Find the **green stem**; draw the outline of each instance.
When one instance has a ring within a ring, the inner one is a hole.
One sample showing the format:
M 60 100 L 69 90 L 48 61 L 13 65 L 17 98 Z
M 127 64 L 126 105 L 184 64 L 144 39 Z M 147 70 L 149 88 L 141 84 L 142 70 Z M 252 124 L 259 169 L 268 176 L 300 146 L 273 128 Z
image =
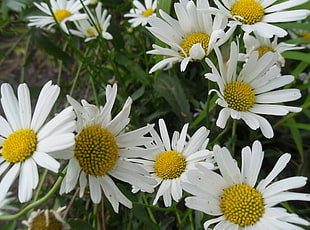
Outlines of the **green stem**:
M 31 41 L 31 37 L 29 36 L 26 42 L 25 53 L 25 59 L 24 57 L 23 62 L 21 66 L 21 73 L 20 82 L 25 82 L 25 68 L 27 56 L 28 51 L 30 42 Z
M 230 128 L 227 124 L 225 128 L 225 129 L 220 132 L 209 145 L 212 147 L 213 145 L 217 143 L 217 142 Z
M 39 195 L 39 193 L 42 187 L 48 172 L 48 171 L 49 170 L 45 169 L 42 176 L 41 175 L 40 181 L 35 194 L 33 200 L 34 201 L 36 201 L 38 199 Z
M 56 191 L 59 187 L 63 179 L 63 176 L 59 176 L 55 183 L 49 192 L 44 196 L 40 199 L 30 204 L 23 209 L 19 212 L 13 215 L 4 215 L 0 216 L 0 220 L 14 220 L 18 219 L 25 214 L 30 210 L 43 203 L 47 201 Z M 67 167 L 63 170 L 62 174 L 65 174 Z
M 231 144 L 231 152 L 232 156 L 234 156 L 235 150 L 236 134 L 237 120 L 233 119 L 232 130 L 231 139 L 232 143 Z
M 152 220 L 153 223 L 158 224 L 150 208 L 148 207 L 147 206 L 147 211 L 149 215 L 151 220 Z M 142 193 L 142 197 L 144 202 L 147 203 L 148 203 L 144 193 Z

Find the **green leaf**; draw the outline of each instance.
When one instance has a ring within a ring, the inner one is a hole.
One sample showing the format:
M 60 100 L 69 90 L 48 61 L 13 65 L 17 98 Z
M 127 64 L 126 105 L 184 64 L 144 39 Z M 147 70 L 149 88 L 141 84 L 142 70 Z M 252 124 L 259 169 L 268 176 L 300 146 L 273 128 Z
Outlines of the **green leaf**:
M 3 227 L 1 227 L 1 230 L 14 230 L 16 226 L 16 221 L 11 221 L 11 222 Z
M 277 25 L 284 29 L 300 29 L 308 31 L 310 31 L 310 27 L 308 23 L 284 23 L 282 24 L 275 24 Z
M 171 107 L 171 110 L 178 116 L 180 120 L 184 122 L 188 122 L 192 120 L 192 116 L 190 112 L 190 107 L 184 91 L 180 82 L 177 76 L 171 76 L 162 72 L 158 74 L 158 77 L 154 85 L 155 90 L 159 93 L 160 96 L 164 97 Z
M 4 0 L 4 2 L 8 8 L 9 8 L 14 11 L 21 12 L 23 9 L 24 8 L 28 5 L 32 4 L 33 1 L 31 0 Z
M 303 143 L 298 126 L 294 118 L 290 119 L 285 123 L 291 125 L 292 126 L 289 126 L 291 133 L 296 145 L 298 151 L 301 156 L 303 155 Z M 310 129 L 310 124 L 309 127 Z
M 305 53 L 296 51 L 285 51 L 287 52 L 283 52 L 282 54 L 284 58 L 297 60 L 302 61 L 309 63 L 310 63 L 310 55 L 309 53 Z
M 67 54 L 66 52 L 62 51 L 62 48 L 58 47 L 55 43 L 50 40 L 48 36 L 44 35 L 40 29 L 33 29 L 32 34 L 31 33 L 34 42 L 36 42 L 40 47 L 42 49 L 46 52 L 52 56 L 65 62 L 73 62 L 73 61 L 72 57 Z
M 156 10 L 157 8 L 156 12 L 158 17 L 159 17 L 159 9 L 163 10 L 164 11 L 168 14 L 170 14 L 171 5 L 172 1 L 170 0 L 158 0 L 158 4 Z
M 68 223 L 71 227 L 72 229 L 79 230 L 97 230 L 95 229 L 87 222 L 82 220 L 76 219 L 72 219 L 68 221 Z
M 291 123 L 285 122 L 287 123 L 282 124 L 289 127 L 301 129 L 308 130 L 310 131 L 310 124 L 302 123 Z

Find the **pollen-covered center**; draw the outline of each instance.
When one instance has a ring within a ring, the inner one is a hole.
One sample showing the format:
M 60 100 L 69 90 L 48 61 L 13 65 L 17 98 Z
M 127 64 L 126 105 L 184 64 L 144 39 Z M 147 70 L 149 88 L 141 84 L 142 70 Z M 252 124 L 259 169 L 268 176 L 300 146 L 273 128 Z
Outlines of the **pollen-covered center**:
M 253 24 L 257 22 L 261 21 L 264 15 L 264 9 L 262 5 L 258 2 L 254 0 L 238 0 L 232 5 L 231 10 L 231 14 L 235 17 L 241 22 L 245 24 Z
M 191 49 L 193 45 L 198 44 L 199 44 L 199 42 L 207 55 L 209 41 L 210 39 L 209 35 L 199 32 L 195 32 L 185 37 L 181 44 L 182 49 L 183 49 L 187 56 L 190 56 L 190 49 Z M 185 55 L 181 50 L 180 53 L 184 58 L 185 56 Z
M 29 230 L 62 230 L 63 228 L 63 223 L 59 220 L 56 218 L 54 213 L 50 211 L 42 211 L 32 219 L 30 225 Z
M 74 153 L 83 171 L 87 174 L 100 176 L 105 174 L 113 168 L 118 159 L 118 146 L 116 142 L 113 134 L 103 128 L 99 126 L 88 126 L 81 131 L 79 135 L 75 138 L 76 142 L 75 146 Z
M 274 52 L 274 51 L 271 47 L 265 46 L 261 47 L 260 47 L 255 50 L 256 51 L 258 51 L 258 58 L 260 58 L 265 54 L 268 52 Z
M 60 22 L 66 18 L 70 16 L 71 16 L 71 12 L 65 9 L 61 9 L 54 12 L 54 13 L 56 20 Z
M 94 30 L 98 31 L 96 32 L 101 32 L 102 30 L 100 26 L 101 25 L 95 25 L 97 26 L 92 26 L 93 29 L 89 28 L 87 31 L 88 34 L 93 37 L 95 36 Z
M 183 172 L 185 171 L 186 167 L 186 161 L 185 157 L 181 156 L 179 152 L 173 151 L 166 151 L 157 156 L 157 157 L 155 161 L 154 167 L 156 174 L 164 180 L 173 179 L 180 177 Z
M 254 188 L 249 186 L 245 184 L 241 184 L 237 185 L 234 185 L 224 190 L 224 191 L 221 197 L 220 203 L 220 207 L 225 217 L 230 221 L 242 227 L 255 224 L 260 218 L 264 212 L 264 204 L 262 194 Z
M 2 145 L 2 155 L 6 161 L 13 163 L 26 161 L 25 160 L 30 157 L 31 157 L 33 153 L 36 149 L 37 143 L 37 138 L 36 134 L 33 130 L 29 129 L 21 129 L 17 131 L 16 131 L 8 136 Z
M 143 12 L 143 17 L 147 17 L 151 16 L 154 12 L 155 11 L 151 8 L 147 9 Z
M 244 82 L 238 81 L 233 81 L 227 85 L 224 91 L 224 98 L 228 105 L 228 107 L 237 111 L 248 111 L 249 108 L 254 104 L 255 100 L 255 94 L 253 90 L 249 85 Z

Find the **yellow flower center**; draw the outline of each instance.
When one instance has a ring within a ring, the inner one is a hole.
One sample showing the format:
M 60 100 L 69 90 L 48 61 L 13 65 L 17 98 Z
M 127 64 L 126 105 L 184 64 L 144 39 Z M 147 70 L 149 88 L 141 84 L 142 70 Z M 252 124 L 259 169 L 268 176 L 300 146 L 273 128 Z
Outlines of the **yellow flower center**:
M 264 212 L 264 204 L 262 194 L 254 188 L 249 186 L 245 184 L 240 184 L 238 185 L 234 185 L 224 190 L 223 194 L 220 201 L 220 207 L 225 217 L 230 221 L 242 227 L 255 224 L 260 218 Z
M 66 18 L 70 16 L 71 16 L 71 12 L 65 9 L 61 9 L 54 12 L 54 13 L 56 20 L 60 22 Z
M 93 37 L 94 35 L 95 37 L 95 34 L 93 30 L 92 29 L 88 29 L 87 32 L 89 35 Z M 91 27 L 94 28 L 96 31 L 101 32 L 102 30 L 100 26 L 98 25 L 94 26 Z
M 243 18 L 236 17 L 241 22 L 245 24 L 253 24 L 257 22 L 261 21 L 264 15 L 264 9 L 262 5 L 258 2 L 254 0 L 238 0 L 232 5 L 231 10 L 231 14 L 234 16 L 239 16 Z
M 190 52 L 189 52 L 193 45 L 200 43 L 206 54 L 208 50 L 208 46 L 210 38 L 209 35 L 199 32 L 195 32 L 189 35 L 182 41 L 181 46 L 185 52 L 187 56 L 190 56 Z M 184 57 L 185 57 L 184 53 L 182 52 L 179 53 Z
M 237 111 L 248 111 L 249 108 L 254 104 L 255 100 L 255 94 L 252 88 L 247 84 L 243 82 L 238 81 L 234 81 L 234 82 L 229 83 L 226 87 L 224 91 L 224 98 L 228 105 L 228 107 Z
M 151 8 L 147 9 L 143 12 L 143 17 L 147 17 L 151 16 L 154 12 L 155 11 Z
M 302 39 L 305 39 L 310 40 L 310 33 L 308 32 L 302 32 L 300 35 Z
M 271 47 L 263 46 L 265 47 L 260 47 L 255 50 L 258 51 L 258 58 L 262 58 L 261 57 L 268 52 L 274 52 L 274 51 Z
M 41 211 L 40 213 L 33 218 L 30 224 L 29 230 L 62 230 L 63 228 L 63 223 L 59 220 L 56 218 L 54 213 L 50 211 L 44 212 L 45 211 Z
M 83 171 L 87 174 L 100 176 L 105 174 L 113 168 L 118 159 L 118 146 L 116 142 L 113 134 L 103 128 L 99 126 L 90 126 L 83 129 L 80 134 L 75 138 L 76 142 L 75 146 L 74 153 Z
M 166 151 L 157 156 L 157 157 L 155 161 L 154 167 L 156 174 L 164 180 L 173 179 L 180 177 L 183 172 L 185 171 L 186 167 L 186 162 L 185 157 L 181 156 L 178 152 L 174 151 Z
M 8 161 L 12 163 L 21 162 L 25 161 L 25 160 L 31 156 L 36 149 L 37 143 L 37 138 L 36 134 L 33 130 L 29 129 L 21 129 L 9 135 L 2 145 L 2 155 L 6 161 Z

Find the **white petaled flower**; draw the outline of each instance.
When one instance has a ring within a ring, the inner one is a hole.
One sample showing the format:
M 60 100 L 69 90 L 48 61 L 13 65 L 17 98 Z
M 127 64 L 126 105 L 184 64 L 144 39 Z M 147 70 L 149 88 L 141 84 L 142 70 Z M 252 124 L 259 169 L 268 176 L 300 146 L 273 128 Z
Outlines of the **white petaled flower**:
M 107 9 L 103 10 L 101 1 L 96 6 L 95 10 L 95 14 L 93 14 L 91 10 L 87 7 L 86 8 L 87 12 L 88 10 L 88 16 L 91 18 L 80 20 L 74 21 L 75 27 L 76 25 L 77 30 L 72 29 L 68 29 L 72 34 L 80 37 L 85 38 L 85 42 L 95 39 L 101 34 L 101 36 L 105 39 L 110 40 L 113 38 L 112 36 L 107 30 L 110 24 L 111 15 L 108 15 Z
M 247 61 L 243 66 L 239 74 L 236 73 L 238 56 L 238 48 L 235 42 L 231 43 L 230 59 L 224 64 L 220 50 L 215 48 L 219 66 L 219 72 L 209 58 L 205 60 L 212 70 L 212 73 L 207 73 L 204 77 L 218 84 L 219 90 L 211 90 L 210 92 L 215 91 L 219 97 L 216 103 L 223 107 L 220 112 L 216 124 L 219 128 L 224 128 L 229 117 L 236 119 L 241 119 L 253 130 L 260 128 L 264 136 L 268 138 L 272 138 L 274 134 L 270 123 L 263 117 L 258 114 L 269 115 L 275 115 L 280 116 L 285 115 L 289 112 L 300 112 L 301 108 L 279 104 L 280 103 L 292 101 L 301 97 L 301 92 L 297 89 L 277 89 L 288 84 L 294 80 L 294 76 L 290 75 L 281 75 L 281 69 L 275 64 L 278 59 L 278 55 L 269 51 L 259 59 L 257 51 L 253 52 Z
M 308 1 L 306 0 L 287 0 L 287 1 L 275 4 L 276 0 L 214 0 L 215 3 L 221 12 L 229 18 L 234 19 L 237 24 L 247 33 L 254 32 L 259 35 L 263 37 L 271 38 L 275 35 L 279 37 L 283 37 L 287 35 L 287 31 L 275 25 L 269 23 L 277 23 L 295 21 L 304 19 L 310 14 L 310 10 L 293 10 L 287 11 L 289 8 L 300 5 Z
M 60 92 L 60 88 L 49 81 L 43 87 L 41 91 L 33 114 L 31 114 L 31 102 L 29 90 L 26 84 L 20 84 L 17 91 L 17 99 L 14 93 L 12 87 L 6 83 L 1 85 L 1 101 L 6 119 L 0 116 L 0 141 L 1 145 L 0 166 L 0 176 L 5 172 L 0 183 L 0 201 L 4 198 L 16 178 L 19 177 L 18 190 L 18 197 L 20 202 L 25 202 L 30 200 L 32 196 L 32 190 L 36 188 L 39 178 L 37 166 L 40 166 L 56 173 L 57 173 L 60 165 L 61 164 L 48 154 L 55 151 L 66 150 L 74 145 L 74 136 L 73 132 L 76 124 L 75 117 L 72 107 L 68 107 L 61 112 L 48 122 L 44 124 Z
M 136 27 L 140 25 L 144 26 L 147 24 L 150 17 L 155 15 L 155 11 L 157 6 L 157 0 L 151 1 L 153 0 L 145 0 L 144 2 L 145 4 L 143 5 L 140 1 L 136 0 L 134 0 L 133 3 L 135 7 L 129 10 L 131 11 L 123 16 L 126 17 L 132 18 L 127 21 L 132 24 L 131 25 L 132 27 Z
M 205 230 L 211 225 L 217 223 L 213 229 L 218 230 L 225 229 L 230 230 L 241 230 L 245 229 L 258 230 L 278 230 L 282 229 L 299 230 L 304 229 L 294 224 L 310 226 L 309 222 L 301 218 L 296 214 L 288 213 L 283 207 L 275 207 L 279 203 L 293 200 L 310 201 L 310 194 L 287 191 L 302 187 L 307 183 L 307 177 L 297 176 L 291 177 L 272 182 L 286 166 L 290 160 L 291 156 L 288 152 L 280 157 L 272 170 L 266 177 L 258 183 L 257 181 L 263 161 L 264 155 L 260 141 L 255 141 L 252 146 L 252 149 L 248 146 L 242 149 L 242 163 L 241 172 L 227 148 L 215 145 L 213 149 L 215 159 L 218 165 L 221 175 L 199 165 L 197 166 L 197 170 L 193 170 L 188 173 L 188 181 L 184 185 L 185 190 L 194 196 L 185 198 L 185 205 L 189 208 L 203 212 L 209 215 L 218 217 L 208 220 L 204 224 Z
M 157 146 L 157 150 L 148 156 L 144 157 L 145 161 L 140 161 L 144 166 L 146 170 L 150 172 L 152 176 L 156 179 L 157 183 L 156 187 L 159 186 L 153 205 L 155 205 L 160 197 L 163 196 L 164 203 L 166 207 L 171 206 L 173 200 L 178 202 L 182 197 L 182 182 L 186 181 L 188 171 L 194 168 L 198 164 L 203 164 L 210 169 L 214 169 L 214 161 L 210 152 L 206 147 L 208 143 L 208 137 L 209 131 L 204 127 L 202 127 L 195 132 L 187 141 L 188 134 L 187 136 L 188 123 L 184 125 L 180 133 L 176 131 L 174 132 L 171 140 L 170 140 L 166 125 L 163 119 L 159 119 L 160 137 L 154 129 L 150 132 L 154 140 L 153 146 Z
M 0 201 L 0 215 L 4 215 L 8 212 L 6 211 L 18 211 L 18 208 L 15 207 L 9 204 L 16 199 L 13 198 L 15 197 L 11 197 L 12 192 L 11 194 L 10 192 L 1 200 Z
M 89 0 L 84 0 L 82 5 L 80 1 L 74 0 L 50 0 L 50 6 L 44 2 L 39 3 L 34 2 L 34 5 L 46 15 L 29 16 L 28 19 L 30 21 L 27 26 L 33 26 L 41 28 L 45 27 L 49 30 L 55 25 L 57 21 L 64 32 L 68 33 L 68 29 L 66 25 L 66 21 L 74 21 L 83 19 L 87 18 L 87 15 L 78 11 L 83 8 L 83 4 L 85 5 L 89 4 Z
M 101 201 L 102 191 L 111 204 L 115 212 L 118 212 L 119 204 L 120 203 L 131 209 L 132 205 L 130 200 L 123 195 L 114 182 L 112 178 L 131 184 L 146 192 L 153 192 L 153 187 L 156 182 L 153 178 L 148 177 L 148 173 L 138 164 L 130 161 L 150 153 L 153 149 L 148 150 L 143 147 L 151 142 L 153 138 L 143 136 L 151 130 L 153 125 L 148 125 L 139 129 L 127 132 L 124 131 L 130 121 L 129 116 L 132 100 L 129 96 L 121 111 L 112 119 L 111 113 L 117 94 L 117 86 L 115 83 L 112 88 L 109 84 L 106 88 L 106 102 L 104 106 L 99 108 L 82 100 L 82 105 L 72 98 L 68 96 L 68 100 L 76 112 L 77 116 L 77 135 L 75 139 L 76 143 L 68 165 L 68 169 L 60 188 L 60 193 L 67 193 L 74 189 L 79 179 L 80 191 L 80 197 L 82 197 L 88 181 L 91 199 L 95 204 Z
M 201 9 L 209 8 L 209 4 L 207 0 L 198 0 L 196 6 L 194 1 L 182 0 L 179 2 L 174 4 L 174 7 L 177 18 L 177 20 L 173 18 L 162 10 L 159 11 L 162 18 L 156 17 L 152 17 L 148 20 L 151 27 L 146 27 L 153 35 L 170 47 L 168 48 L 163 47 L 153 44 L 154 50 L 147 51 L 148 54 L 163 55 L 165 58 L 153 66 L 149 72 L 149 74 L 159 69 L 170 68 L 174 63 L 181 62 L 180 68 L 183 72 L 190 61 L 198 61 L 202 59 L 210 53 L 215 45 L 219 46 L 227 41 L 234 29 L 230 28 L 225 32 L 224 30 L 227 25 L 227 19 L 220 14 L 213 15 L 209 12 L 203 12 Z
M 285 51 L 292 50 L 302 49 L 305 47 L 298 47 L 297 48 L 295 44 L 290 44 L 282 42 L 281 41 L 278 45 L 278 39 L 279 38 L 275 37 L 272 42 L 271 39 L 259 36 L 259 35 L 252 36 L 246 33 L 245 34 L 243 39 L 244 41 L 244 45 L 246 49 L 246 53 L 245 54 L 241 53 L 239 55 L 239 60 L 244 61 L 246 61 L 249 57 L 254 51 L 258 51 L 258 57 L 261 58 L 265 53 L 269 52 L 273 52 L 277 54 L 278 56 L 277 65 L 283 67 L 284 67 L 285 63 L 285 58 L 280 54 Z
M 30 215 L 29 219 L 26 221 L 22 221 L 22 223 L 28 227 L 28 230 L 50 229 L 57 230 L 67 230 L 71 229 L 70 227 L 61 216 L 63 211 L 67 208 L 65 207 L 61 207 L 56 210 L 41 210 L 33 211 Z

